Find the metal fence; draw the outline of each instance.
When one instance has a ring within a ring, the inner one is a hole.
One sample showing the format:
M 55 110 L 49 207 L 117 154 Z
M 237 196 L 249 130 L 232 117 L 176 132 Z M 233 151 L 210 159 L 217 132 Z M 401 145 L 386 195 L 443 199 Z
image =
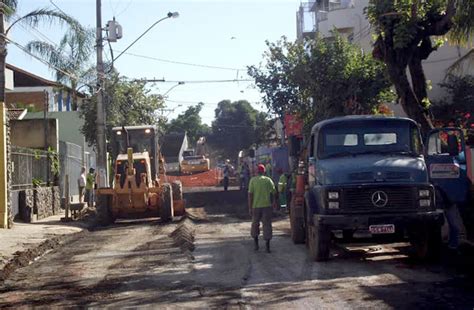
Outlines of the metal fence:
M 60 167 L 61 171 L 60 176 L 60 183 L 61 197 L 64 197 L 65 181 L 65 176 L 68 175 L 69 179 L 69 195 L 78 195 L 79 189 L 78 191 L 77 180 L 80 175 L 81 168 L 89 161 L 85 158 L 86 163 L 83 163 L 83 150 L 81 146 L 68 142 L 60 141 L 59 145 L 60 163 Z
M 48 152 L 41 150 L 25 148 L 16 146 L 12 146 L 12 151 L 11 149 L 13 166 L 12 177 L 12 190 L 19 190 L 31 188 L 35 185 L 43 186 L 53 181 L 53 174 L 51 171 L 50 161 L 48 159 Z

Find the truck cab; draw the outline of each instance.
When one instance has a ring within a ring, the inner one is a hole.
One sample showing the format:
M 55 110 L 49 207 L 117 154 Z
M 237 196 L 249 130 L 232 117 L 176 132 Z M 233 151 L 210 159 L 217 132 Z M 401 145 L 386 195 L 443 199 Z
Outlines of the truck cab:
M 307 151 L 306 173 L 307 183 L 302 210 L 304 229 L 299 230 L 305 233 L 311 257 L 317 261 L 328 260 L 332 231 L 337 230 L 350 234 L 359 230 L 370 232 L 372 236 L 409 237 L 414 249 L 414 254 L 421 258 L 435 257 L 440 249 L 443 218 L 442 211 L 436 210 L 434 186 L 430 184 L 429 175 L 423 152 L 423 145 L 419 129 L 415 122 L 406 118 L 367 116 L 349 116 L 326 120 L 316 124 L 312 129 Z

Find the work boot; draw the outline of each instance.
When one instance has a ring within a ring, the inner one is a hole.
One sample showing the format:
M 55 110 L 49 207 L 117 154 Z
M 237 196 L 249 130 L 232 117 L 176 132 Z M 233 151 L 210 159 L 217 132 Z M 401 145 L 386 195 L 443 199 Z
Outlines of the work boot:
M 271 253 L 270 246 L 270 240 L 266 240 L 266 251 L 267 253 Z
M 257 251 L 259 250 L 259 246 L 258 237 L 255 237 L 254 240 L 254 250 Z

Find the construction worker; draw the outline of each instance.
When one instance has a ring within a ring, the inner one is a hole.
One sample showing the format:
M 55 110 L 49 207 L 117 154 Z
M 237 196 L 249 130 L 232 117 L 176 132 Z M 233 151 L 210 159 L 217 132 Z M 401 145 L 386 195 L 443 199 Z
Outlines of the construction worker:
M 78 179 L 77 180 L 79 196 L 79 202 L 82 203 L 84 198 L 84 191 L 86 184 L 86 167 L 81 167 L 80 175 Z
M 248 204 L 249 212 L 252 217 L 251 234 L 252 238 L 254 238 L 256 252 L 259 248 L 258 238 L 260 233 L 260 221 L 262 222 L 263 228 L 263 237 L 266 242 L 266 249 L 267 253 L 270 253 L 270 241 L 272 237 L 272 207 L 276 209 L 278 198 L 274 183 L 271 178 L 265 176 L 266 167 L 262 164 L 259 164 L 257 168 L 258 174 L 250 180 L 248 192 Z
M 231 174 L 231 168 L 230 161 L 228 158 L 225 163 L 225 165 L 223 169 L 223 179 L 224 191 L 226 191 L 228 190 L 230 174 Z
M 271 178 L 273 177 L 272 174 L 272 169 L 271 160 L 269 159 L 267 159 L 265 167 L 266 171 L 266 176 L 269 176 L 267 177 Z
M 88 173 L 86 177 L 85 196 L 85 202 L 89 203 L 88 204 L 88 208 L 94 206 L 94 202 L 95 198 L 94 196 L 94 192 L 96 177 L 95 170 L 94 168 L 90 168 Z

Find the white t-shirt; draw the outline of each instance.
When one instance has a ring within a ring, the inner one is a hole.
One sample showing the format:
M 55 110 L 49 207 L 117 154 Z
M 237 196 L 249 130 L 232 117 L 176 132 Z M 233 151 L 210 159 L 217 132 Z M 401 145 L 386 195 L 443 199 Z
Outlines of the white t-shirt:
M 78 183 L 79 187 L 85 187 L 86 185 L 86 177 L 85 173 L 82 173 L 78 179 Z

